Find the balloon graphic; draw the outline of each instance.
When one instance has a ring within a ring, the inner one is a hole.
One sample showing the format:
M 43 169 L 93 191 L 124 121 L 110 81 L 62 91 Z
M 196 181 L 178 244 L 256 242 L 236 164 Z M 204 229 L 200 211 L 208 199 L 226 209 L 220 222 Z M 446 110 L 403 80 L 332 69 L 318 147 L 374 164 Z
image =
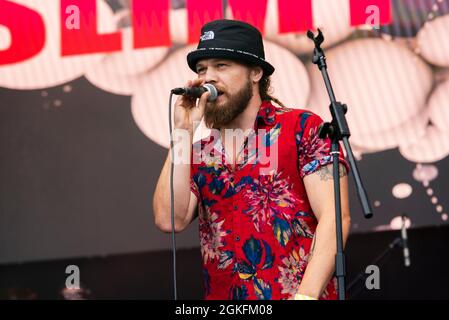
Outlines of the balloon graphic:
M 400 147 L 399 150 L 404 157 L 410 161 L 420 163 L 431 163 L 436 162 L 443 159 L 449 155 L 449 139 L 447 139 L 447 133 L 444 133 L 435 127 L 433 126 L 429 126 L 425 135 L 413 143 L 408 145 L 404 147 Z
M 404 126 L 413 137 L 423 135 L 423 128 L 427 120 L 424 112 L 426 99 L 432 87 L 433 76 L 430 68 L 413 53 L 403 46 L 379 39 L 364 39 L 351 41 L 327 51 L 328 69 L 337 99 L 348 104 L 349 109 L 347 117 L 354 141 L 361 147 L 377 151 L 393 147 L 400 143 L 405 145 L 407 138 L 400 131 Z M 321 74 L 315 64 L 307 65 L 310 77 L 312 89 L 309 107 L 327 120 L 331 119 L 329 109 L 329 99 Z
M 449 81 L 440 84 L 435 90 L 429 99 L 428 108 L 432 124 L 441 131 L 447 134 L 449 133 Z
M 420 52 L 423 58 L 434 65 L 442 67 L 449 67 L 449 41 L 447 41 L 449 26 L 449 14 L 444 16 L 436 18 L 434 21 L 427 22 L 417 36 L 417 40 Z

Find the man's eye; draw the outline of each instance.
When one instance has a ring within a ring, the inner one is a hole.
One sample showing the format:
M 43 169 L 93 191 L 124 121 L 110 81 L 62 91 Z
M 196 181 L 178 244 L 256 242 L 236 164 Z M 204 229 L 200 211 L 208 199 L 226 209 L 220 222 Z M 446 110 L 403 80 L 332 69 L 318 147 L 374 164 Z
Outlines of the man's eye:
M 197 73 L 200 73 L 204 72 L 205 69 L 203 68 L 199 68 L 198 70 L 197 68 Z
M 227 64 L 222 63 L 221 63 L 216 66 L 221 67 L 227 66 L 225 65 Z

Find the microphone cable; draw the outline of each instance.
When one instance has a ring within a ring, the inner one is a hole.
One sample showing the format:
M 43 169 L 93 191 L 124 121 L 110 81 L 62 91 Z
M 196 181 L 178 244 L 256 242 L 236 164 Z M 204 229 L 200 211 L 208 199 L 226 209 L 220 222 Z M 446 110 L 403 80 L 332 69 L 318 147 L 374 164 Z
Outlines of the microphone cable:
M 176 241 L 175 232 L 174 209 L 174 188 L 173 184 L 174 172 L 174 145 L 172 135 L 172 102 L 173 92 L 171 92 L 169 99 L 169 126 L 170 150 L 171 154 L 170 173 L 170 200 L 171 222 L 172 249 L 173 269 L 173 282 L 174 300 L 177 300 L 177 278 L 176 255 Z
M 174 207 L 174 188 L 173 184 L 174 174 L 174 144 L 172 136 L 172 130 L 173 132 L 172 123 L 172 98 L 174 94 L 181 94 L 176 92 L 176 90 L 171 90 L 169 98 L 169 105 L 168 109 L 169 121 L 170 152 L 171 153 L 170 174 L 170 196 L 171 226 L 173 262 L 173 282 L 174 300 L 177 300 L 177 276 L 176 253 L 176 243 L 175 230 Z M 218 95 L 216 87 L 210 84 L 207 84 L 203 87 L 206 87 L 215 101 Z

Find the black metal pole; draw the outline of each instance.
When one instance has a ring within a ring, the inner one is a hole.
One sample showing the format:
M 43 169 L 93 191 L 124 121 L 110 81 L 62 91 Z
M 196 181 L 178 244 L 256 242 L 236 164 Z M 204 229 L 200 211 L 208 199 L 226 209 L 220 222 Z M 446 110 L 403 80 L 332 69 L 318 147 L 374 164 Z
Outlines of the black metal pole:
M 331 153 L 333 157 L 333 172 L 335 204 L 336 226 L 336 254 L 335 263 L 336 275 L 338 282 L 338 295 L 340 300 L 345 300 L 345 279 L 346 275 L 345 266 L 345 256 L 343 246 L 343 238 L 341 208 L 340 181 L 339 159 L 340 151 L 340 146 L 339 141 L 343 141 L 349 162 L 354 176 L 358 194 L 366 218 L 372 218 L 372 211 L 356 165 L 352 151 L 349 142 L 350 131 L 345 116 L 347 109 L 346 105 L 337 102 L 327 70 L 326 58 L 321 46 L 324 40 L 322 32 L 318 28 L 318 37 L 314 36 L 313 32 L 309 31 L 307 35 L 314 42 L 315 46 L 312 62 L 317 65 L 322 74 L 330 100 L 330 110 L 332 117 L 332 123 L 326 123 L 321 129 L 319 134 L 321 138 L 329 137 L 332 142 Z
M 367 193 L 364 187 L 352 150 L 351 146 L 347 137 L 343 137 L 343 144 L 347 154 L 346 157 L 349 163 L 353 177 L 354 177 L 355 185 L 357 192 L 358 198 L 362 208 L 362 211 L 366 219 L 370 219 L 373 215 L 371 207 L 368 198 Z
M 339 148 L 339 144 L 338 140 L 334 139 L 332 146 L 331 151 L 333 158 L 334 192 L 334 198 L 336 214 L 336 222 L 337 250 L 335 263 L 336 269 L 336 275 L 338 283 L 338 292 L 339 300 L 345 300 L 345 278 L 346 274 L 345 267 L 345 256 L 343 248 L 342 220 L 341 215 L 341 203 L 339 171 L 339 157 L 340 153 Z

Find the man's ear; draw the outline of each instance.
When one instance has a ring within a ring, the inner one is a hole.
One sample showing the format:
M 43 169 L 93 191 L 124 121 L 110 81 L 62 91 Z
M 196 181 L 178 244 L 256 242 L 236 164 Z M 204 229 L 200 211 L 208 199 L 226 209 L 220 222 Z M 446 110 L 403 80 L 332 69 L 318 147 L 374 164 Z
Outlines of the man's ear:
M 251 69 L 251 80 L 255 83 L 259 82 L 263 76 L 263 69 L 261 67 L 257 66 L 256 66 Z

